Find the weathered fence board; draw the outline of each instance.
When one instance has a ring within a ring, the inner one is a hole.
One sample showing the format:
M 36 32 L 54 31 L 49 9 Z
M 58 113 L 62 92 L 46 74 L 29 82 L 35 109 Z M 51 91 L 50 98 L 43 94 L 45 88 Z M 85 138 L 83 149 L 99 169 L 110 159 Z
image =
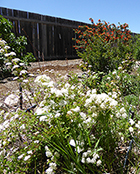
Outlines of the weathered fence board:
M 58 59 L 73 58 L 77 58 L 76 52 L 72 46 L 76 43 L 71 39 L 76 36 L 73 30 L 74 28 L 78 28 L 79 25 L 90 25 L 85 23 L 70 20 L 43 15 L 22 11 L 16 10 L 0 7 L 0 15 L 1 15 L 9 20 L 13 23 L 13 31 L 17 37 L 23 35 L 27 37 L 27 41 L 28 43 L 27 48 L 27 52 L 32 52 L 37 59 L 47 60 Z

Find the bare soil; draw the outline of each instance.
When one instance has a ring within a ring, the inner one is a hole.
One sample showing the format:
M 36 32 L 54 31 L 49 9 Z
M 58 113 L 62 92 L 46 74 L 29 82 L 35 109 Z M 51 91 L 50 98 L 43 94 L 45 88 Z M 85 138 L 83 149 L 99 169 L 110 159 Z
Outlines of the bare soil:
M 40 70 L 43 74 L 48 74 L 49 73 L 49 76 L 54 80 L 55 80 L 55 74 L 61 74 L 61 76 L 67 75 L 66 74 L 71 72 L 76 73 L 80 73 L 81 71 L 79 67 L 78 68 L 79 63 L 80 65 L 81 59 L 76 59 L 72 60 L 59 60 L 51 61 L 35 62 L 31 63 L 31 67 L 29 67 L 28 72 L 34 74 L 35 78 L 39 73 Z M 0 103 L 3 103 L 6 97 L 7 96 L 11 93 L 18 90 L 19 88 L 19 83 L 17 81 L 13 81 L 13 77 L 9 77 L 2 80 L 0 80 Z M 54 69 L 54 73 L 50 73 L 49 72 L 49 71 L 53 71 Z

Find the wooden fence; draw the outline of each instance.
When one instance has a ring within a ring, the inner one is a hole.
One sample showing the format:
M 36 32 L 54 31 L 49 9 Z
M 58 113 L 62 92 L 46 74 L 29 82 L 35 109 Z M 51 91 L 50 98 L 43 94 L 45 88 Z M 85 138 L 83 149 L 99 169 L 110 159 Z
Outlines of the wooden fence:
M 88 25 L 85 23 L 79 22 L 50 16 L 33 13 L 22 11 L 16 10 L 0 7 L 0 15 L 1 15 L 6 18 L 13 23 L 13 31 L 17 37 L 23 35 L 27 37 L 28 44 L 27 47 L 27 52 L 32 52 L 36 58 L 44 59 L 45 60 L 49 60 L 71 58 L 77 58 L 76 52 L 73 46 L 76 43 L 71 39 L 75 37 L 76 37 L 74 32 L 73 30 L 74 28 L 78 28 L 79 25 Z

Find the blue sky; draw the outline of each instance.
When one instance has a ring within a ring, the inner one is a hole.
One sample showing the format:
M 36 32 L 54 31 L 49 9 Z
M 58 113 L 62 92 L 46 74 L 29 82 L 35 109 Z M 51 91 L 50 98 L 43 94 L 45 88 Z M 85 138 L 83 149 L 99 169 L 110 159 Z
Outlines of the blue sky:
M 67 19 L 89 23 L 90 23 L 89 18 L 93 18 L 95 23 L 99 20 L 97 19 L 105 20 L 106 22 L 118 24 L 119 21 L 122 25 L 124 23 L 128 23 L 129 24 L 129 28 L 132 32 L 139 33 L 140 33 L 140 0 L 0 0 L 0 7 L 4 7 L 8 8 L 37 13 L 45 15 L 51 15 L 49 16 L 59 17 Z

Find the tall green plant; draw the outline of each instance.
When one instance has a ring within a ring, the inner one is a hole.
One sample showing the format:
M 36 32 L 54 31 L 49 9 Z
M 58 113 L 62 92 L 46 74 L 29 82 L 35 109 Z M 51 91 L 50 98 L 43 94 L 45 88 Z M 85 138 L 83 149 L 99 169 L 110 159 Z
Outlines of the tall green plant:
M 1 38 L 7 42 L 7 43 L 10 47 L 10 49 L 9 50 L 16 53 L 16 57 L 17 57 L 23 62 L 27 65 L 29 65 L 29 61 L 30 62 L 35 60 L 35 58 L 34 58 L 32 53 L 28 53 L 26 52 L 27 38 L 25 36 L 21 36 L 17 37 L 15 35 L 12 31 L 13 27 L 12 23 L 6 19 L 2 16 L 0 14 L 0 38 Z
M 102 22 L 99 20 L 97 24 L 94 23 L 92 19 L 91 20 L 92 24 L 89 28 L 89 26 L 79 26 L 79 28 L 75 30 L 75 32 L 77 36 L 78 37 L 74 39 L 76 43 L 75 48 L 77 50 L 78 56 L 82 58 L 83 60 L 83 66 L 86 66 L 86 68 L 96 72 L 100 71 L 105 72 L 109 72 L 109 70 L 112 70 L 118 67 L 120 63 L 125 57 L 128 53 L 132 55 L 134 51 L 134 47 L 132 42 L 133 38 L 131 36 L 130 30 L 128 30 L 128 24 L 125 23 L 125 24 L 117 26 L 114 24 L 109 24 L 104 21 Z

